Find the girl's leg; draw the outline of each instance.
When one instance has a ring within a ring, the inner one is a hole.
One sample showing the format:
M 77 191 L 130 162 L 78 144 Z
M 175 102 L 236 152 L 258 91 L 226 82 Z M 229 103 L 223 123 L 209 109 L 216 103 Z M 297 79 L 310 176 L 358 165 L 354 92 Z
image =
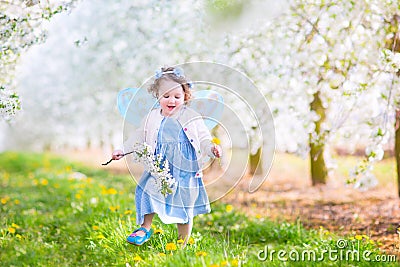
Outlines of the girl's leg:
M 150 230 L 152 224 L 153 216 L 154 218 L 154 213 L 150 213 L 152 214 L 148 214 L 144 215 L 144 221 L 142 225 L 140 226 L 145 228 L 147 228 L 145 229 Z M 135 234 L 138 236 L 143 236 L 146 234 L 142 231 L 139 231 Z
M 193 219 L 190 219 L 188 223 L 186 224 L 177 224 L 178 234 L 178 240 L 180 239 L 184 240 L 183 246 L 187 246 L 186 245 L 190 237 L 192 229 L 193 223 Z

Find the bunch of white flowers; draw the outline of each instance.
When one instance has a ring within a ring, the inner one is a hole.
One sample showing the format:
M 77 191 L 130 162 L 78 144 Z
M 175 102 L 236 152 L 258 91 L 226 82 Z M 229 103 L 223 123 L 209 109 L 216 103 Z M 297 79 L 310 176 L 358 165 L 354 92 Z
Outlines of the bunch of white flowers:
M 159 153 L 156 157 L 152 152 L 152 149 L 148 144 L 144 143 L 136 143 L 133 148 L 132 152 L 134 162 L 142 163 L 149 172 L 156 180 L 156 184 L 160 193 L 166 197 L 173 192 L 172 189 L 175 185 L 176 181 L 170 173 L 169 164 L 168 160 L 166 158 L 163 162 L 163 157 Z
M 381 59 L 384 66 L 384 70 L 389 72 L 396 73 L 400 70 L 400 53 L 396 52 L 392 52 L 391 50 L 387 49 L 383 49 L 381 55 Z

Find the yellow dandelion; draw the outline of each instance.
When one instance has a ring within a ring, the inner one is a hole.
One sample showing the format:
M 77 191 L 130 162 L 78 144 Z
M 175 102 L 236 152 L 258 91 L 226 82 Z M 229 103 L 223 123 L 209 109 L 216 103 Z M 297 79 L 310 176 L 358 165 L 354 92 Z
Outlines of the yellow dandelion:
M 217 144 L 215 145 L 220 145 L 221 142 L 219 138 L 215 137 L 212 139 L 212 143 Z
M 228 265 L 228 261 L 222 261 L 220 264 L 220 266 L 227 266 Z
M 239 261 L 237 259 L 233 259 L 231 262 L 231 266 L 238 266 L 239 265 Z
M 157 255 L 164 257 L 165 255 L 166 257 L 166 254 L 161 252 Z
M 206 252 L 202 251 L 198 251 L 197 253 L 196 251 L 196 256 L 199 257 L 205 256 L 208 254 Z
M 118 193 L 116 189 L 112 188 L 110 188 L 107 190 L 107 194 L 114 195 Z
M 211 226 L 213 224 L 212 221 L 207 221 L 207 225 Z
M 132 259 L 137 262 L 139 261 L 142 261 L 143 259 L 138 255 L 137 255 Z
M 20 200 L 16 199 L 15 198 L 14 202 L 17 206 L 18 205 L 20 204 Z
M 20 234 L 16 234 L 15 237 L 19 239 L 22 239 L 22 236 Z
M 66 166 L 65 168 L 65 172 L 71 172 L 72 171 L 72 167 L 70 166 Z
M 167 243 L 165 249 L 168 251 L 173 251 L 177 250 L 177 247 L 175 243 Z
M 105 244 L 103 244 L 102 247 L 107 249 L 110 250 L 114 251 L 114 249 L 112 249 L 109 245 Z
M 184 239 L 177 239 L 179 240 L 175 243 L 182 244 L 186 242 L 182 240 Z
M 77 193 L 79 194 L 75 194 L 75 198 L 77 199 L 81 199 L 82 198 L 81 194 Z
M 156 229 L 154 232 L 154 234 L 163 234 L 164 233 L 162 229 Z
M 127 210 L 123 213 L 126 215 L 131 215 L 133 213 L 132 210 Z
M 226 212 L 231 212 L 233 210 L 233 206 L 229 204 L 227 205 L 226 206 Z
M 354 238 L 357 240 L 362 240 L 363 236 L 361 235 L 356 235 Z
M 10 227 L 9 226 L 8 231 L 9 233 L 14 234 L 16 232 L 16 228 Z
M 16 229 L 20 228 L 20 226 L 14 223 L 12 223 L 11 227 L 16 228 Z
M 219 267 L 219 265 L 217 264 L 213 264 L 209 265 L 209 267 Z
M 110 206 L 109 209 L 113 212 L 117 211 L 118 209 L 119 211 L 120 206 L 118 205 L 116 206 Z
M 100 229 L 99 226 L 95 225 L 93 225 L 92 228 L 95 232 L 96 231 Z
M 262 218 L 263 217 L 259 214 L 257 214 L 254 216 L 258 219 Z
M 105 236 L 102 234 L 100 234 L 96 236 L 98 237 L 96 238 L 101 239 L 105 239 Z
M 8 201 L 6 198 L 1 198 L 1 204 L 5 205 Z
M 191 245 L 195 244 L 195 242 L 194 238 L 190 237 L 188 243 Z
M 32 181 L 33 185 L 37 186 L 39 182 L 37 181 L 39 180 L 35 179 Z
M 47 186 L 48 184 L 48 180 L 46 179 L 41 179 L 40 183 L 42 184 L 40 185 Z

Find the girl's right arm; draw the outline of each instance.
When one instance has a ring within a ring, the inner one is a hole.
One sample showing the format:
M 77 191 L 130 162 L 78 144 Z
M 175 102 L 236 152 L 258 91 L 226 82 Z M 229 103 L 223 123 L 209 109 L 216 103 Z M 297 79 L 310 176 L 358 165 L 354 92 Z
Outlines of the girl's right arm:
M 118 160 L 124 157 L 124 150 L 128 151 L 129 152 L 137 142 L 144 142 L 145 130 L 145 124 L 147 119 L 147 115 L 142 121 L 140 127 L 134 131 L 133 132 L 131 136 L 123 143 L 123 150 L 121 149 L 117 149 L 113 151 L 112 155 L 112 159 L 114 160 Z

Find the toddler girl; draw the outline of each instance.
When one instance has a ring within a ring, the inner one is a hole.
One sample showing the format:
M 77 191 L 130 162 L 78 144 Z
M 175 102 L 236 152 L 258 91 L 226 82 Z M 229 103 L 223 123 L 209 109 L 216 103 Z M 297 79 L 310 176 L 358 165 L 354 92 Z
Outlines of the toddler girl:
M 191 234 L 194 216 L 210 212 L 210 206 L 208 198 L 202 179 L 202 169 L 201 162 L 205 156 L 216 157 L 221 157 L 221 148 L 211 142 L 212 138 L 209 131 L 200 115 L 188 106 L 188 102 L 191 98 L 191 87 L 180 68 L 167 67 L 156 73 L 155 82 L 149 87 L 149 92 L 159 100 L 159 107 L 151 110 L 143 121 L 134 138 L 130 138 L 124 145 L 128 149 L 132 147 L 134 142 L 146 142 L 153 150 L 155 155 L 160 155 L 164 160 L 168 160 L 170 173 L 177 182 L 173 189 L 172 193 L 165 197 L 156 192 L 154 178 L 148 171 L 144 171 L 136 188 L 135 197 L 137 216 L 137 223 L 142 226 L 136 230 L 126 239 L 130 244 L 141 245 L 151 237 L 152 233 L 151 226 L 154 214 L 157 214 L 162 222 L 167 224 L 176 223 L 178 231 L 178 239 L 183 239 L 185 246 Z M 123 157 L 123 150 L 115 150 L 112 155 L 112 159 L 118 160 Z

